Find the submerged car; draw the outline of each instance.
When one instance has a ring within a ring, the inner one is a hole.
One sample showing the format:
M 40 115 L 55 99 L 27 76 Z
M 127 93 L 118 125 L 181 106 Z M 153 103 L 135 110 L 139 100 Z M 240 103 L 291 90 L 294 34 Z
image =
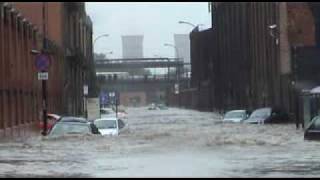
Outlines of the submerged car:
M 157 107 L 161 110 L 168 110 L 168 107 L 164 104 L 158 104 Z
M 84 123 L 88 122 L 88 120 L 84 118 L 80 117 L 66 116 L 62 117 L 57 121 L 60 122 L 79 122 Z
M 289 122 L 289 115 L 283 110 L 279 108 L 265 107 L 266 108 L 261 108 L 256 110 L 252 113 L 248 119 L 243 121 L 245 123 L 259 124 L 270 123 L 282 123 Z
M 148 108 L 148 110 L 156 110 L 158 107 L 157 108 L 156 104 L 152 103 Z
M 105 136 L 106 135 L 116 136 L 119 135 L 119 129 L 120 129 L 124 127 L 124 122 L 121 120 L 115 117 L 110 117 L 106 118 L 103 118 L 97 119 L 93 122 L 95 126 L 96 126 L 99 131 L 101 135 Z
M 80 135 L 93 134 L 91 126 L 89 122 L 57 122 L 54 126 L 50 132 L 49 137 L 55 137 L 69 135 Z
M 315 116 L 311 121 L 307 128 L 306 129 L 304 133 L 304 139 L 307 140 L 320 140 L 320 116 Z
M 232 122 L 239 123 L 243 121 L 249 117 L 249 112 L 246 110 L 231 110 L 233 111 L 229 111 L 224 115 L 223 120 L 223 122 Z

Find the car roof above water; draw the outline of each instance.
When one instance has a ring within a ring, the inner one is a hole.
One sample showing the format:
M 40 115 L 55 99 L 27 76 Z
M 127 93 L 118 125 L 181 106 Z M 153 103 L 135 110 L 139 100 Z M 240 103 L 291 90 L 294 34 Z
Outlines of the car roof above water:
M 232 112 L 246 112 L 246 110 L 229 110 L 231 111 L 227 111 L 227 113 Z
M 66 117 L 62 117 L 59 122 L 76 122 L 85 123 L 89 121 L 84 118 L 80 117 L 64 116 Z

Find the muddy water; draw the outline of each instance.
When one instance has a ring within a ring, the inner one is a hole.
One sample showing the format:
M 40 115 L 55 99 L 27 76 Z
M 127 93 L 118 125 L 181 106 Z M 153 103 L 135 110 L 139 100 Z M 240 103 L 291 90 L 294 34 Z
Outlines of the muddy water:
M 303 131 L 295 129 L 295 125 L 258 125 L 236 124 L 222 124 L 220 116 L 214 113 L 209 113 L 171 108 L 167 110 L 158 110 L 150 111 L 145 108 L 128 108 L 129 117 L 126 121 L 126 126 L 118 137 L 83 136 L 63 137 L 55 139 L 42 138 L 41 136 L 18 142 L 8 142 L 0 144 L 0 177 L 304 177 L 308 176 L 313 177 L 320 175 L 320 156 L 318 156 L 317 150 L 320 144 L 316 142 L 303 141 Z

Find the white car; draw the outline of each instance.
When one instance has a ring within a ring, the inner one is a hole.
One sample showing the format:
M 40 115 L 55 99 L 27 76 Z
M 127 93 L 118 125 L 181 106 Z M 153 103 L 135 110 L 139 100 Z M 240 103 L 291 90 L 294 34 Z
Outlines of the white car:
M 225 114 L 223 118 L 223 122 L 233 122 L 238 123 L 242 122 L 248 118 L 249 116 L 248 112 L 245 110 L 231 110 L 233 111 L 229 111 Z
M 118 119 L 115 117 L 107 117 L 105 118 L 96 119 L 94 122 L 94 124 L 98 129 L 101 134 L 101 135 L 105 136 L 109 135 L 114 136 L 118 136 L 119 134 L 119 129 L 122 128 L 123 122 L 119 128 L 119 119 Z

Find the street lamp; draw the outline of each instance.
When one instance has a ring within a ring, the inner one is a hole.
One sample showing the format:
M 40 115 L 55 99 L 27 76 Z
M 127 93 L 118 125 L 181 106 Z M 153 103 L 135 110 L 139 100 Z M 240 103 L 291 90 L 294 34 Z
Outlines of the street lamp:
M 174 87 L 176 95 L 177 93 L 178 95 L 178 105 L 180 108 L 180 94 L 179 90 L 180 82 L 180 72 L 179 68 L 177 67 L 178 69 L 176 69 L 176 78 L 177 78 L 176 80 L 177 82 Z M 174 47 L 176 51 L 177 56 L 177 60 L 179 60 L 179 56 L 177 47 L 176 46 L 171 44 L 165 43 L 164 46 L 167 46 Z M 168 70 L 168 76 L 169 74 L 169 68 Z
M 272 36 L 275 40 L 276 38 L 276 42 L 277 46 L 279 42 L 278 36 L 278 32 L 276 28 L 277 28 L 277 25 L 276 24 L 273 24 L 268 26 L 269 28 L 269 32 L 271 37 Z M 275 30 L 275 34 L 274 32 Z
M 182 24 L 187 24 L 191 26 L 195 29 L 197 27 L 205 25 L 203 24 L 199 24 L 195 25 L 189 22 L 184 21 L 180 21 L 177 23 Z
M 94 46 L 97 40 L 102 37 L 108 37 L 110 35 L 106 34 L 103 34 L 99 36 L 94 39 L 93 46 Z
M 178 50 L 176 46 L 172 44 L 165 43 L 164 46 L 169 46 L 175 48 L 176 54 L 178 59 L 179 59 L 179 55 Z

